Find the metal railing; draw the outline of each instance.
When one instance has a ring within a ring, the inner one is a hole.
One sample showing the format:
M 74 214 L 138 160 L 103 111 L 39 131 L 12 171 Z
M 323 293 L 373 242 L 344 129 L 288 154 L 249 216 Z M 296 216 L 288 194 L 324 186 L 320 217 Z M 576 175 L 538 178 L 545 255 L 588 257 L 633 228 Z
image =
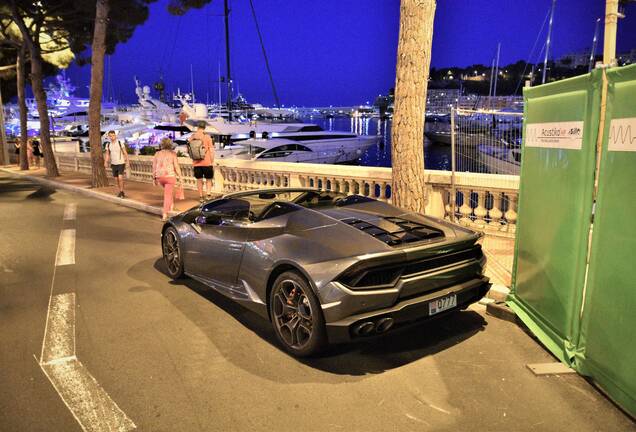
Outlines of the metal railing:
M 492 175 L 518 176 L 521 163 L 521 147 L 523 114 L 519 112 L 481 110 L 452 109 L 451 114 L 451 186 L 450 209 L 451 219 L 466 223 L 479 223 L 508 225 L 516 222 L 516 195 L 491 191 Z M 474 178 L 475 182 L 469 188 L 457 186 L 456 178 L 458 173 L 472 173 L 483 174 Z

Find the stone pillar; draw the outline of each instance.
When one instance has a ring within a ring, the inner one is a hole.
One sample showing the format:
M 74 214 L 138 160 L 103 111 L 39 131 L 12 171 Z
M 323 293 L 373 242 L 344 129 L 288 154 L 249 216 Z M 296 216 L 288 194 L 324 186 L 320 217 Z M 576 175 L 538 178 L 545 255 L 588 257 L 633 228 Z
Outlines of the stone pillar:
M 477 202 L 477 206 L 474 210 L 475 219 L 474 223 L 482 228 L 486 223 L 485 217 L 488 213 L 485 205 L 486 192 L 482 190 L 478 190 L 477 193 L 478 197 Z
M 460 216 L 459 223 L 466 225 L 470 225 L 472 222 L 470 216 L 472 212 L 472 208 L 470 206 L 470 197 L 471 193 L 470 189 L 458 189 L 458 192 L 462 195 L 463 199 L 463 203 L 459 209 Z

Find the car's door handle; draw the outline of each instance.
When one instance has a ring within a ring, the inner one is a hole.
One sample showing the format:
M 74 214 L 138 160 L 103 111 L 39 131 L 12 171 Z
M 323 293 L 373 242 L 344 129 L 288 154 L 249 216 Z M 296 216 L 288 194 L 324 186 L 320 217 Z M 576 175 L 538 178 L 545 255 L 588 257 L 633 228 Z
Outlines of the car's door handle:
M 242 243 L 230 243 L 229 245 L 230 249 L 237 250 L 243 249 L 241 248 L 243 247 Z

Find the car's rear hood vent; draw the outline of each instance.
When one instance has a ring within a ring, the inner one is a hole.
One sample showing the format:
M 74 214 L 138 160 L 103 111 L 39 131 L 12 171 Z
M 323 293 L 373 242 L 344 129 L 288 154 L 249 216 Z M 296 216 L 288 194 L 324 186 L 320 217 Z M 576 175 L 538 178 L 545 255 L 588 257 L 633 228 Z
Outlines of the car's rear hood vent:
M 403 244 L 444 237 L 444 232 L 438 229 L 398 217 L 386 217 L 371 221 L 365 221 L 355 218 L 346 218 L 341 221 L 366 233 L 375 238 L 391 246 L 398 246 Z

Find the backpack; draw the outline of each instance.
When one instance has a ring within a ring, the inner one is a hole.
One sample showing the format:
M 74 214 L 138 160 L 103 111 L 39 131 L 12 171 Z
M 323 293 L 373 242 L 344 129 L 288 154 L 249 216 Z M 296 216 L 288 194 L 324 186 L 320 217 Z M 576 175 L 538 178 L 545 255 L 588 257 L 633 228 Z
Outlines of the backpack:
M 199 139 L 192 139 L 188 144 L 188 153 L 191 159 L 196 161 L 205 159 L 206 150 L 203 141 Z

